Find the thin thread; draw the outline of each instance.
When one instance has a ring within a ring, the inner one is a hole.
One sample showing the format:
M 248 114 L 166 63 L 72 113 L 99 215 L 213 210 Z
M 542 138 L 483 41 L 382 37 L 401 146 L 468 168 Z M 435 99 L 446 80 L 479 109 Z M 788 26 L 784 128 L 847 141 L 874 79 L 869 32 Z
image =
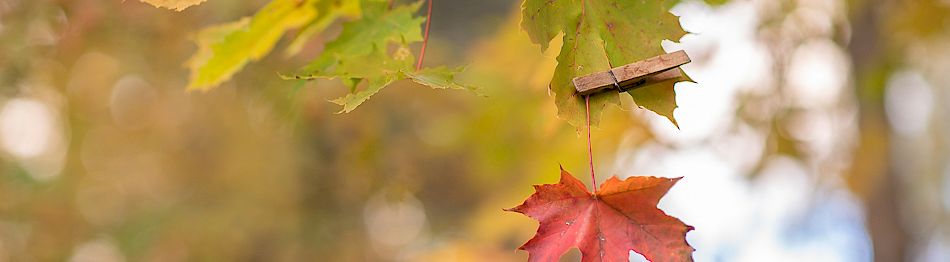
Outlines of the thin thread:
M 594 168 L 592 148 L 591 137 L 590 112 L 589 99 L 589 95 L 585 96 L 586 116 L 587 136 L 588 156 L 589 158 L 590 174 L 592 182 L 591 186 L 593 192 L 596 192 L 596 187 L 597 183 L 596 181 Z
M 416 71 L 421 70 L 424 58 L 429 35 L 432 10 L 432 0 L 428 0 L 428 4 L 425 29 L 424 38 L 420 52 L 420 55 L 416 67 Z

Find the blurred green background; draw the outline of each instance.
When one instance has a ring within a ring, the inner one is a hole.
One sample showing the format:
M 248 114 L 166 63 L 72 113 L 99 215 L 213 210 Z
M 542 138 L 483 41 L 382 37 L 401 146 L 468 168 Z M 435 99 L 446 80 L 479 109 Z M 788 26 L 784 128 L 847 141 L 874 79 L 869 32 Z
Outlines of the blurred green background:
M 482 87 L 485 98 L 464 91 L 434 90 L 404 81 L 382 91 L 350 114 L 334 114 L 339 107 L 326 101 L 346 92 L 339 81 L 282 81 L 277 73 L 293 71 L 315 56 L 328 37 L 340 32 L 339 23 L 311 41 L 300 55 L 285 58 L 279 51 L 246 67 L 231 80 L 210 92 L 185 92 L 188 74 L 182 63 L 197 49 L 189 37 L 202 28 L 251 15 L 268 2 L 211 0 L 179 13 L 130 0 L 0 0 L 0 261 L 522 261 L 528 254 L 515 249 L 535 233 L 536 221 L 501 209 L 517 205 L 532 192 L 531 184 L 555 183 L 560 165 L 588 183 L 586 140 L 559 118 L 546 88 L 554 70 L 557 47 L 542 53 L 519 28 L 518 1 L 435 1 L 426 65 L 468 65 L 463 81 Z M 628 97 L 620 108 L 608 109 L 601 125 L 593 130 L 593 149 L 599 181 L 610 175 L 685 176 L 659 206 L 697 229 L 687 236 L 699 261 L 950 261 L 950 49 L 950 0 L 736 0 L 712 6 L 700 1 L 684 0 L 672 9 L 690 34 L 677 43 L 663 42 L 667 51 L 685 49 L 693 59 L 684 69 L 698 82 L 677 84 L 679 131 L 662 117 L 638 109 Z M 578 259 L 575 251 L 564 259 Z

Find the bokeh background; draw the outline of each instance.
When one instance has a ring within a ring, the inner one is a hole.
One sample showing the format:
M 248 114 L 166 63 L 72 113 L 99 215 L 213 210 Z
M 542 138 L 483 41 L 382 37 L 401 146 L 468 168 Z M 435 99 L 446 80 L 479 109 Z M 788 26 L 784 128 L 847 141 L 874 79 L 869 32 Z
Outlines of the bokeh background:
M 530 185 L 556 182 L 559 164 L 582 179 L 587 177 L 585 139 L 559 118 L 546 88 L 553 72 L 556 53 L 541 52 L 519 28 L 518 1 L 436 0 L 426 65 L 469 65 L 464 80 L 482 88 L 486 98 L 462 91 L 432 90 L 403 81 L 386 89 L 351 114 L 334 114 L 339 108 L 326 101 L 346 92 L 336 81 L 297 82 L 281 80 L 276 73 L 295 70 L 318 53 L 326 38 L 339 32 L 339 24 L 309 43 L 302 54 L 289 58 L 278 52 L 250 65 L 225 84 L 209 92 L 184 92 L 188 74 L 182 63 L 197 49 L 189 38 L 200 28 L 250 15 L 267 2 L 212 0 L 179 13 L 128 0 L 0 0 L 0 261 L 524 261 L 528 254 L 515 249 L 534 234 L 536 221 L 501 209 L 518 205 L 533 191 Z M 683 68 L 698 82 L 676 85 L 680 130 L 656 114 L 636 109 L 628 97 L 621 108 L 610 109 L 592 137 L 598 180 L 613 175 L 685 176 L 659 206 L 697 229 L 687 234 L 697 261 L 950 261 L 950 0 L 736 0 L 713 4 L 684 0 L 673 9 L 690 35 L 662 45 L 669 51 L 685 49 L 694 60 Z M 577 260 L 574 250 L 564 259 Z

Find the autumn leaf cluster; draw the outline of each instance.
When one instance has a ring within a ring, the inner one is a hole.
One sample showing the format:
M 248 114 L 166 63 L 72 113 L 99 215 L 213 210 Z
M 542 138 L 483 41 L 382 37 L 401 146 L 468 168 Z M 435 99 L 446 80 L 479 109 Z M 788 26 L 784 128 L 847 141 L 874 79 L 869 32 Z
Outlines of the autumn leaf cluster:
M 342 32 L 324 45 L 323 50 L 308 64 L 293 72 L 279 74 L 286 80 L 339 79 L 348 91 L 346 95 L 330 101 L 341 106 L 341 113 L 351 112 L 390 84 L 405 79 L 437 89 L 476 89 L 455 79 L 464 69 L 446 67 L 422 68 L 412 66 L 417 59 L 411 45 L 425 40 L 421 28 L 426 18 L 417 15 L 423 2 L 398 5 L 382 0 L 273 0 L 254 15 L 232 22 L 206 27 L 193 38 L 199 49 L 186 63 L 191 72 L 188 90 L 209 90 L 228 80 L 247 64 L 256 61 L 273 52 L 278 41 L 291 31 L 297 32 L 283 53 L 297 56 L 309 39 L 324 32 L 333 22 L 343 21 Z M 621 261 L 627 259 L 629 250 L 636 251 L 652 261 L 690 261 L 693 249 L 685 242 L 685 234 L 693 228 L 657 209 L 658 201 L 678 179 L 647 177 L 633 177 L 622 181 L 613 176 L 592 194 L 572 174 L 562 171 L 560 184 L 536 186 L 537 192 L 519 206 L 509 210 L 535 218 L 541 223 L 537 235 L 521 247 L 529 252 L 531 261 L 554 261 L 572 247 L 580 248 L 584 261 Z M 619 105 L 620 94 L 615 90 L 584 97 L 576 94 L 571 80 L 575 77 L 606 70 L 665 53 L 660 43 L 665 40 L 675 41 L 686 34 L 669 8 L 678 1 L 567 0 L 563 1 L 525 0 L 522 5 L 522 27 L 541 51 L 547 50 L 556 39 L 560 44 L 556 66 L 549 87 L 554 96 L 558 116 L 580 130 L 587 119 L 596 126 L 604 109 L 609 104 Z M 674 124 L 673 111 L 676 107 L 674 83 L 692 80 L 683 73 L 678 78 L 626 91 L 638 106 L 664 116 Z M 180 11 L 204 0 L 142 0 L 156 6 Z

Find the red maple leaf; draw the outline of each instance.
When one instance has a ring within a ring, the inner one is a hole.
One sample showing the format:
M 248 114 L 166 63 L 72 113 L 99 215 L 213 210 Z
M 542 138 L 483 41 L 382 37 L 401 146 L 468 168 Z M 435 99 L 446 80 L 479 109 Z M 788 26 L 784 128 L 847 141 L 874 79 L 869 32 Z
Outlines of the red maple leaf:
M 669 261 L 692 261 L 693 248 L 685 241 L 685 234 L 694 228 L 656 208 L 657 203 L 680 178 L 631 177 L 622 181 L 612 176 L 593 194 L 588 191 L 584 184 L 562 168 L 560 182 L 556 184 L 534 185 L 536 192 L 522 204 L 506 211 L 519 212 L 539 221 L 540 225 L 535 236 L 518 249 L 529 251 L 529 261 L 556 261 L 573 246 L 579 248 L 582 254 L 582 261 L 628 261 L 629 251 L 633 250 L 652 262 Z

